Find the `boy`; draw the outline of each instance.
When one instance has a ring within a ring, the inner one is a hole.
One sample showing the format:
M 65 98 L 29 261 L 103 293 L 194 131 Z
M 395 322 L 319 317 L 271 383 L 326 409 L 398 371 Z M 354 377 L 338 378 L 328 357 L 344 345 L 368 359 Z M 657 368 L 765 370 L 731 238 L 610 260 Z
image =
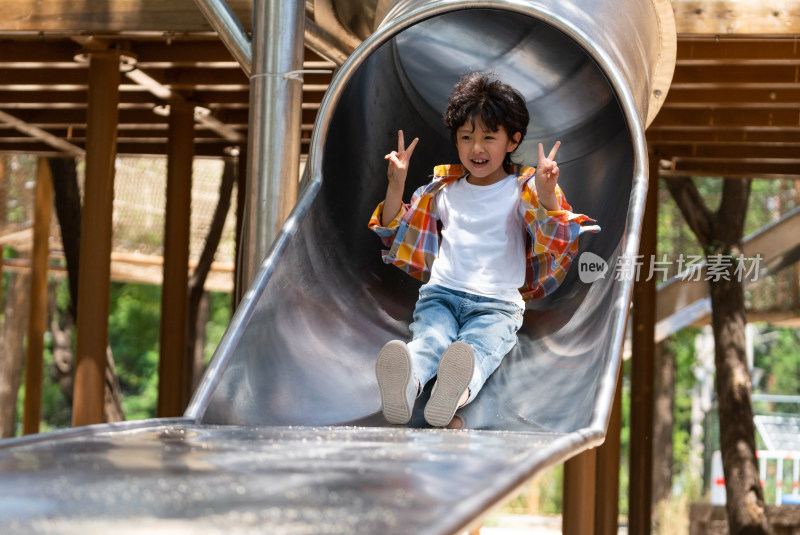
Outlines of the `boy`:
M 458 408 L 470 403 L 516 342 L 525 307 L 524 300 L 542 297 L 557 289 L 578 249 L 577 239 L 583 231 L 599 232 L 598 226 L 581 226 L 592 219 L 572 212 L 557 183 L 560 169 L 554 159 L 561 142 L 556 143 L 546 158 L 540 142 L 538 168 L 525 168 L 517 177 L 510 157 L 526 134 L 529 115 L 523 97 L 515 89 L 485 74 L 473 73 L 464 76 L 453 89 L 443 118 L 458 151 L 460 165 L 436 166 L 433 181 L 417 190 L 407 206 L 401 200 L 410 159 L 419 139 L 405 147 L 403 131 L 398 132 L 398 149 L 385 156 L 389 162 L 387 196 L 374 212 L 369 224 L 390 250 L 383 252 L 384 259 L 426 283 L 420 289 L 411 327 L 412 342 L 390 341 L 382 348 L 375 366 L 384 416 L 391 424 L 407 424 L 416 398 L 429 379 L 437 378 L 424 412 L 425 420 L 434 427 L 448 426 Z

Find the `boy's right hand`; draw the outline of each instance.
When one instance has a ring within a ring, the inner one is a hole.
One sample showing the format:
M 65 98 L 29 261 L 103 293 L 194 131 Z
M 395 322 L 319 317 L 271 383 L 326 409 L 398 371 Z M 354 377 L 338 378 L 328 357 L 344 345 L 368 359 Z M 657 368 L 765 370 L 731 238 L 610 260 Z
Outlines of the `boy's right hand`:
M 404 186 L 411 156 L 419 140 L 416 137 L 406 149 L 405 144 L 403 130 L 398 130 L 398 148 L 384 157 L 389 161 L 388 172 L 388 178 L 390 185 L 399 186 Z

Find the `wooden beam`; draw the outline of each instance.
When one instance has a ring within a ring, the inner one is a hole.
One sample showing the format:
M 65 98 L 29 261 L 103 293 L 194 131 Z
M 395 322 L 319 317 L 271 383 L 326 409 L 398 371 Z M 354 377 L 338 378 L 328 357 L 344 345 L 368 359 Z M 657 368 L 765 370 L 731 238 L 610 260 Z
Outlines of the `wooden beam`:
M 174 90 L 239 92 L 249 90 L 249 81 L 239 68 L 218 68 L 180 67 L 178 68 L 153 68 L 147 70 L 147 74 L 157 82 Z M 23 69 L 6 66 L 0 68 L 0 90 L 13 91 L 78 91 L 87 87 L 86 69 L 82 68 L 29 68 Z M 323 93 L 327 91 L 330 74 L 305 74 L 302 88 L 304 93 Z M 116 74 L 120 77 L 120 91 L 143 91 L 141 87 Z
M 192 89 L 196 86 L 210 86 L 229 90 L 233 89 L 240 90 L 250 87 L 247 78 L 239 68 L 213 68 L 177 67 L 179 68 L 152 68 L 147 70 L 147 74 L 160 83 L 176 89 Z M 15 90 L 51 89 L 85 87 L 87 83 L 86 69 L 79 66 L 67 68 L 15 68 L 11 66 L 0 67 L 0 88 Z M 120 73 L 116 73 L 115 77 L 119 77 L 121 86 L 131 85 L 130 81 L 124 79 Z M 306 86 L 314 86 L 314 82 L 310 79 Z
M 726 63 L 700 64 L 696 62 L 680 66 L 675 69 L 672 84 L 691 84 L 695 86 L 705 83 L 722 84 L 757 84 L 762 87 L 766 84 L 789 84 L 793 87 L 797 87 L 798 81 L 798 64 L 789 62 L 774 64 L 745 63 L 733 64 Z
M 184 38 L 178 34 L 167 40 L 132 40 L 118 39 L 135 58 L 137 67 L 145 69 L 161 69 L 179 67 L 213 69 L 217 68 L 240 69 L 239 65 L 219 39 L 214 35 L 200 39 L 196 37 Z M 45 36 L 38 36 L 26 39 L 24 34 L 0 38 L 0 66 L 19 68 L 85 68 L 85 66 L 75 62 L 74 57 L 81 49 L 82 45 L 69 38 L 51 38 L 44 40 Z M 336 69 L 336 64 L 317 55 L 305 48 L 304 69 Z
M 688 104 L 695 104 L 703 106 L 718 105 L 722 106 L 731 105 L 753 106 L 766 105 L 772 106 L 789 105 L 797 106 L 800 101 L 800 85 L 792 85 L 791 87 L 781 86 L 746 87 L 731 85 L 724 87 L 683 87 L 679 85 L 672 86 L 662 109 L 668 109 Z
M 741 158 L 734 160 L 727 158 L 693 158 L 672 158 L 672 167 L 668 170 L 661 170 L 662 176 L 714 176 L 734 178 L 748 177 L 753 178 L 791 178 L 800 177 L 800 158 L 786 159 L 752 158 Z
M 50 226 L 53 199 L 52 182 L 49 165 L 46 159 L 39 157 L 37 164 L 37 173 L 35 193 L 32 265 L 29 315 L 25 372 L 25 391 L 23 421 L 23 434 L 37 434 L 40 428 L 44 367 L 43 363 L 44 337 L 47 321 L 47 303 L 48 299 L 47 284 Z
M 0 71 L 0 88 L 20 90 L 41 90 L 48 86 L 55 90 L 59 88 L 77 88 L 86 89 L 88 82 L 86 67 L 75 68 L 49 69 L 51 68 L 20 69 L 9 67 L 2 67 Z M 122 79 L 119 73 L 115 73 L 113 77 Z
M 7 142 L 0 139 L 0 154 L 14 154 L 37 155 L 51 157 L 63 157 L 64 154 L 43 143 L 38 143 L 27 140 L 20 140 L 13 142 Z M 118 155 L 143 156 L 166 156 L 166 137 L 163 141 L 146 143 L 142 142 L 118 142 L 117 151 Z M 220 140 L 206 143 L 196 142 L 195 147 L 195 155 L 199 157 L 224 157 L 228 148 L 234 144 Z M 301 140 L 301 145 L 305 154 L 308 149 L 308 140 Z
M 31 243 L 33 231 L 32 226 L 28 226 L 4 235 L 0 235 L 0 250 L 7 245 L 13 245 L 21 242 L 26 243 Z M 0 178 L 4 178 L 1 175 Z M 0 165 L 2 165 L 1 161 Z M 0 172 L 2 172 L 1 168 Z
M 685 60 L 698 59 L 729 60 L 733 61 L 771 59 L 800 59 L 800 49 L 795 35 L 789 35 L 778 38 L 764 38 L 722 37 L 715 35 L 711 37 L 683 36 L 677 40 L 677 64 L 681 65 Z
M 168 125 L 164 124 L 157 124 L 144 128 L 134 125 L 127 125 L 121 124 L 118 129 L 120 133 L 118 137 L 118 141 L 145 142 L 151 142 L 166 143 L 168 135 Z M 67 128 L 61 127 L 54 127 L 49 130 L 52 134 L 64 137 L 69 136 L 72 141 L 76 143 L 85 142 L 86 132 L 85 126 L 81 125 L 76 125 L 72 130 L 71 135 Z M 196 131 L 195 142 L 202 143 L 214 143 L 222 141 L 215 133 L 209 129 L 196 125 Z M 0 131 L 0 137 L 6 137 L 1 130 Z
M 80 48 L 78 44 L 70 40 L 62 39 L 51 41 L 14 39 L 2 39 L 0 43 L 0 64 L 4 67 L 13 66 L 17 68 L 50 67 L 69 68 L 81 67 L 74 61 L 74 57 Z M 5 9 L 8 2 L 3 2 L 3 11 Z
M 114 0 L 106 2 L 76 2 L 72 0 L 49 0 L 45 3 L 38 0 L 14 0 L 4 2 L 0 14 L 0 31 L 72 32 L 76 31 L 99 32 L 149 32 L 156 31 L 179 32 L 213 32 L 211 26 L 192 0 Z M 226 2 L 245 28 L 250 28 L 252 20 L 252 4 L 250 0 L 227 0 Z
M 789 142 L 793 143 L 800 142 L 800 127 L 782 127 L 754 126 L 732 127 L 700 126 L 690 127 L 671 124 L 669 125 L 650 127 L 647 131 L 647 138 L 651 143 L 688 142 L 763 142 L 767 143 L 774 142 Z
M 76 156 L 83 155 L 83 149 L 69 142 L 52 135 L 43 129 L 20 120 L 17 116 L 0 111 L 0 122 L 4 123 L 12 127 L 18 131 L 28 135 L 57 150 L 69 155 Z
M 567 535 L 593 535 L 595 531 L 595 503 L 597 450 L 593 448 L 583 452 L 564 463 L 564 482 L 562 516 L 562 534 Z
M 708 0 L 704 1 L 672 1 L 678 36 L 687 34 L 696 35 L 783 35 L 800 34 L 800 2 L 788 0 L 755 0 L 723 1 Z
M 693 107 L 671 108 L 662 109 L 650 127 L 655 128 L 665 125 L 674 125 L 683 127 L 696 126 L 737 127 L 753 126 L 786 127 L 796 128 L 800 127 L 800 106 L 795 105 L 790 107 L 760 108 L 756 107 L 750 108 L 746 107 L 726 108 L 722 106 L 698 109 Z
M 630 401 L 629 482 L 629 529 L 631 533 L 646 535 L 651 533 L 653 429 L 655 371 L 654 367 L 655 347 L 655 325 L 656 284 L 655 277 L 649 280 L 642 278 L 634 282 L 631 314 L 629 319 L 632 327 L 631 395 Z M 647 259 L 656 254 L 657 239 L 658 187 L 659 172 L 657 159 L 650 154 L 649 184 L 638 253 Z
M 5 109 L 14 108 L 24 108 L 28 104 L 49 108 L 61 104 L 72 104 L 86 106 L 86 90 L 64 90 L 44 88 L 38 91 L 0 90 L 0 103 Z M 120 105 L 153 105 L 155 101 L 151 95 L 144 91 L 126 91 L 120 94 Z M 238 98 L 231 96 L 229 100 L 239 102 Z M 229 93 L 216 92 L 221 96 Z
M 595 509 L 595 529 L 596 535 L 617 535 L 619 531 L 620 458 L 621 454 L 622 402 L 623 367 L 620 362 L 614 400 L 612 404 L 605 441 L 597 450 L 596 468 Z
M 175 97 L 170 101 L 170 126 L 164 240 L 164 270 L 161 307 L 159 373 L 157 412 L 158 417 L 180 416 L 189 402 L 184 397 L 184 382 L 188 380 L 185 371 L 188 317 L 188 275 L 191 203 L 194 121 L 193 114 L 194 108 L 183 99 Z
M 6 120 L 10 115 L 0 110 L 0 129 L 6 124 L 15 126 L 23 123 L 31 127 L 46 128 L 52 133 L 75 139 L 80 138 L 85 129 L 86 106 L 78 104 L 64 105 L 53 105 L 43 104 L 39 106 L 16 106 L 13 119 Z M 167 119 L 153 112 L 156 102 L 136 104 L 119 105 L 120 130 L 134 130 L 138 129 L 167 131 Z M 246 106 L 215 106 L 212 115 L 230 127 L 246 130 L 248 125 L 248 110 Z M 317 107 L 311 106 L 301 110 L 301 123 L 310 130 L 316 118 L 318 111 Z M 205 125 L 199 118 L 197 127 L 200 132 L 212 132 L 211 126 Z M 192 99 L 192 104 L 208 109 L 204 103 Z
M 698 169 L 688 168 L 675 171 L 666 170 L 661 173 L 662 177 L 668 178 L 681 177 L 700 177 L 717 178 L 742 179 L 795 180 L 800 180 L 800 174 L 779 173 L 757 172 L 759 173 L 749 172 L 729 172 L 725 170 L 713 169 Z
M 739 142 L 725 143 L 721 142 L 689 143 L 685 142 L 659 143 L 649 142 L 650 146 L 654 148 L 656 155 L 661 158 L 695 158 L 736 159 L 742 158 L 751 159 L 762 158 L 783 160 L 795 158 L 800 154 L 800 142 L 790 143 L 770 142 Z
M 85 105 L 86 99 L 86 91 L 81 89 L 69 89 L 65 90 L 58 87 L 43 87 L 38 90 L 33 91 L 9 88 L 0 91 L 0 105 L 7 109 L 11 108 L 20 109 L 30 108 L 29 104 L 49 108 L 54 108 L 61 104 L 68 104 Z M 206 90 L 192 92 L 192 100 L 197 103 L 201 103 L 207 106 L 222 107 L 228 106 L 239 107 L 246 107 L 248 103 L 248 91 L 234 88 L 229 90 L 211 88 Z M 120 103 L 122 108 L 136 106 L 154 105 L 160 101 L 143 89 L 131 84 L 121 87 Z M 308 98 L 304 103 L 304 109 L 318 109 L 321 93 L 307 94 Z M 316 97 L 316 102 L 309 99 Z
M 110 287 L 110 259 L 112 235 L 112 223 L 117 127 L 117 108 L 119 96 L 119 74 L 120 56 L 117 51 L 99 51 L 91 54 L 89 71 L 90 87 L 88 98 L 86 173 L 81 233 L 83 245 L 80 251 L 80 259 L 76 362 L 73 407 L 73 426 L 101 423 L 104 418 L 105 375 Z

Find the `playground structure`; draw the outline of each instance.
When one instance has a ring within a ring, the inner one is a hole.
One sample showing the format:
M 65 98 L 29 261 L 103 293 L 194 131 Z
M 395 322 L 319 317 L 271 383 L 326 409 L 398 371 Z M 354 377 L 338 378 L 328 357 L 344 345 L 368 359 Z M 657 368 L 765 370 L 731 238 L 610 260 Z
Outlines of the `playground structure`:
M 647 184 L 647 150 L 643 133 L 668 91 L 672 65 L 665 53 L 674 34 L 661 16 L 672 13 L 668 2 L 630 2 L 627 19 L 602 14 L 620 11 L 616 3 L 593 3 L 590 15 L 577 3 L 485 2 L 399 2 L 387 11 L 382 23 L 347 60 L 332 81 L 317 117 L 298 203 L 261 263 L 201 386 L 183 418 L 83 428 L 4 443 L 4 488 L 14 490 L 15 499 L 6 502 L 10 529 L 58 532 L 67 529 L 102 529 L 106 522 L 127 518 L 132 528 L 201 526 L 227 533 L 234 524 L 246 533 L 267 525 L 280 534 L 321 526 L 330 532 L 452 533 L 469 526 L 514 488 L 539 471 L 602 443 L 614 394 L 632 283 L 608 278 L 585 284 L 574 269 L 561 289 L 529 310 L 519 344 L 473 405 L 463 412 L 464 431 L 416 429 L 423 425 L 417 414 L 409 430 L 384 427 L 371 365 L 383 340 L 403 334 L 415 295 L 415 284 L 379 262 L 378 243 L 365 228 L 364 217 L 381 197 L 384 153 L 399 126 L 424 139 L 414 159 L 420 181 L 449 148 L 438 122 L 438 110 L 457 75 L 466 69 L 490 67 L 526 93 L 534 120 L 529 141 L 565 141 L 559 155 L 564 187 L 575 209 L 597 218 L 604 230 L 581 245 L 610 263 L 636 253 Z M 486 35 L 479 45 L 467 52 L 457 38 L 467 32 Z M 256 179 L 262 171 L 254 163 L 249 169 Z
M 202 485 L 213 497 L 212 517 L 246 511 L 261 523 L 290 532 L 294 524 L 333 526 L 336 533 L 450 533 L 469 526 L 494 503 L 537 472 L 602 442 L 614 393 L 632 283 L 608 278 L 583 285 L 574 270 L 557 294 L 535 304 L 520 335 L 520 343 L 486 385 L 479 400 L 460 413 L 464 432 L 384 428 L 373 373 L 375 355 L 386 339 L 404 336 L 417 286 L 380 263 L 377 244 L 364 225 L 364 216 L 380 197 L 383 154 L 399 125 L 423 139 L 411 174 L 421 177 L 441 158 L 456 158 L 439 122 L 440 109 L 456 78 L 467 69 L 491 69 L 522 91 L 536 120 L 528 138 L 548 144 L 565 139 L 560 159 L 564 186 L 576 210 L 593 214 L 605 227 L 599 238 L 581 244 L 610 263 L 619 255 L 634 255 L 648 179 L 644 126 L 657 112 L 650 96 L 667 92 L 672 66 L 667 53 L 674 50 L 674 28 L 658 18 L 671 13 L 669 4 L 630 2 L 631 23 L 614 16 L 600 17 L 617 3 L 593 4 L 594 17 L 576 5 L 506 2 L 471 3 L 467 11 L 459 2 L 400 2 L 390 9 L 380 27 L 348 59 L 332 81 L 317 117 L 300 197 L 253 280 L 183 420 L 128 425 L 131 429 L 114 433 L 113 426 L 74 432 L 17 446 L 61 457 L 73 447 L 89 449 L 98 469 L 80 469 L 88 479 L 66 501 L 60 490 L 24 485 L 60 511 L 54 525 L 90 522 L 84 492 L 95 486 L 100 496 L 117 495 L 107 488 L 127 473 L 139 480 L 143 490 L 113 504 L 103 517 L 135 517 L 146 524 L 159 521 L 144 501 L 154 482 L 134 469 L 114 451 L 159 448 L 169 443 L 186 452 L 168 463 L 185 464 L 192 481 L 194 449 L 216 451 L 211 474 L 239 479 L 244 503 L 233 497 L 237 489 Z M 253 439 L 261 436 L 274 462 L 248 462 L 257 482 L 237 469 L 244 451 L 264 451 Z M 28 473 L 21 465 L 3 479 L 17 489 Z M 189 496 L 173 489 L 155 500 L 163 507 Z M 8 516 L 38 529 L 39 511 Z M 277 501 L 251 499 L 256 488 L 270 489 Z M 39 458 L 37 474 L 60 469 Z M 404 489 L 409 513 L 395 501 L 398 489 Z M 331 498 L 339 495 L 345 505 L 331 515 Z M 194 513 L 183 520 L 206 523 L 208 516 Z M 467 49 L 462 35 L 483 36 Z M 524 160 L 531 159 L 530 142 L 521 151 Z M 115 445 L 118 437 L 131 437 L 132 443 Z M 198 492 L 198 486 L 185 484 L 187 493 Z M 278 517 L 260 516 L 277 508 Z M 419 414 L 410 427 L 420 427 Z

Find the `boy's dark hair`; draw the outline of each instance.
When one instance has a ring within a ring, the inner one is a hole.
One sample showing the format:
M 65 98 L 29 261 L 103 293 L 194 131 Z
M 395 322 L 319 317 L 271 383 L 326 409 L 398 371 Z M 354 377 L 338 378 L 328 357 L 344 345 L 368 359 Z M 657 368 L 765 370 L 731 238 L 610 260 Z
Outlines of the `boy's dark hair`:
M 456 143 L 458 129 L 467 122 L 474 124 L 476 118 L 492 131 L 497 131 L 501 125 L 510 138 L 517 132 L 521 133 L 520 142 L 524 139 L 529 121 L 529 114 L 523 96 L 515 89 L 499 80 L 490 73 L 473 72 L 463 76 L 454 87 L 449 99 L 447 108 L 443 115 L 444 124 L 451 131 L 451 140 Z M 508 171 L 513 164 L 508 153 L 505 158 L 504 165 Z

